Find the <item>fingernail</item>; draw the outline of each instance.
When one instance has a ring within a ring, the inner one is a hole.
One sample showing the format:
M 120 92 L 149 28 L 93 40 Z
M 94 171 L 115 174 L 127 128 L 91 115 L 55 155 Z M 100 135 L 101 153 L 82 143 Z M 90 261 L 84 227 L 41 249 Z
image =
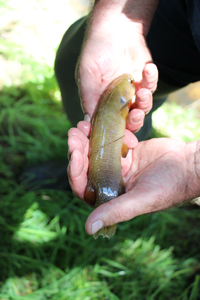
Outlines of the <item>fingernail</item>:
M 86 122 L 90 122 L 90 118 L 89 114 L 85 114 L 84 119 Z
M 95 222 L 92 224 L 92 234 L 96 233 L 97 231 L 104 227 L 104 225 L 102 221 L 103 220 L 99 220 Z

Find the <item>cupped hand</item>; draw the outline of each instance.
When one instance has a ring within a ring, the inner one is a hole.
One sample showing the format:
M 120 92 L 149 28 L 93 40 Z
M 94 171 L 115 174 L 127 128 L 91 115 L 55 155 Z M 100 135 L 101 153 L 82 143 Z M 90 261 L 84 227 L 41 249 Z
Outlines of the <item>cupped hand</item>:
M 139 215 L 150 213 L 162 210 L 178 204 L 195 196 L 190 193 L 188 188 L 189 180 L 188 176 L 189 172 L 188 163 L 188 159 L 186 155 L 186 143 L 167 138 L 153 139 L 143 142 L 138 143 L 134 136 L 128 136 L 126 142 L 130 141 L 128 146 L 134 149 L 129 149 L 128 157 L 122 159 L 122 174 L 126 189 L 126 193 L 100 206 L 93 211 L 88 218 L 86 224 L 86 230 L 89 234 L 93 234 L 102 227 L 129 220 Z M 90 125 L 86 122 L 80 122 L 77 129 L 74 128 L 69 131 L 69 150 L 71 157 L 68 169 L 68 173 L 72 188 L 79 198 L 83 199 L 85 189 L 87 180 L 89 141 L 87 137 L 90 130 Z
M 89 154 L 89 137 L 91 129 L 91 123 L 84 121 L 78 122 L 77 128 L 71 128 L 68 133 L 68 153 L 69 157 L 68 172 L 68 176 L 71 187 L 75 195 L 83 201 L 84 201 L 84 194 L 87 183 L 87 177 L 89 162 L 88 156 Z M 134 134 L 132 134 L 129 130 L 125 130 L 125 141 L 126 145 L 130 148 L 134 148 L 138 143 L 138 141 Z
M 138 29 L 130 20 L 128 21 L 120 16 L 115 17 L 111 17 L 106 21 L 98 23 L 92 22 L 85 38 L 83 49 L 78 62 L 76 72 L 76 79 L 78 86 L 83 110 L 86 117 L 85 120 L 90 121 L 92 117 L 101 94 L 109 83 L 118 76 L 124 73 L 130 73 L 136 82 L 136 99 L 134 107 L 136 109 L 130 111 L 127 121 L 127 128 L 131 131 L 135 131 L 135 123 L 137 118 L 140 123 L 140 128 L 143 121 L 145 113 L 151 110 L 152 106 L 152 94 L 156 89 L 158 78 L 158 72 L 157 68 L 152 62 L 152 58 L 146 43 L 144 35 Z

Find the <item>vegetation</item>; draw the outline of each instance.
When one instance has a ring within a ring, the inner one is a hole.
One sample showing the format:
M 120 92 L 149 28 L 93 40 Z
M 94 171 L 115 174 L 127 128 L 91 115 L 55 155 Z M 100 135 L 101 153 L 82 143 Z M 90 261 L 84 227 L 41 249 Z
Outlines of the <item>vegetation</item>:
M 3 88 L 0 95 L 0 212 L 0 300 L 58 300 L 91 300 L 101 299 L 105 300 L 160 299 L 194 300 L 200 298 L 200 232 L 199 228 L 200 212 L 198 206 L 194 206 L 174 208 L 169 211 L 145 216 L 140 216 L 128 222 L 119 224 L 116 235 L 110 240 L 100 238 L 96 240 L 86 234 L 84 226 L 87 217 L 92 210 L 74 197 L 71 192 L 50 190 L 27 191 L 19 182 L 19 176 L 25 167 L 52 160 L 67 159 L 67 131 L 71 127 L 62 109 L 57 84 L 48 66 L 43 66 L 43 75 L 39 77 L 37 63 L 32 60 L 36 74 L 26 83 Z M 174 137 L 175 134 L 187 141 L 199 138 L 200 122 L 192 108 L 187 111 L 174 103 L 164 105 L 154 115 L 154 136 L 166 135 Z M 9 53 L 11 45 L 7 45 L 3 52 Z

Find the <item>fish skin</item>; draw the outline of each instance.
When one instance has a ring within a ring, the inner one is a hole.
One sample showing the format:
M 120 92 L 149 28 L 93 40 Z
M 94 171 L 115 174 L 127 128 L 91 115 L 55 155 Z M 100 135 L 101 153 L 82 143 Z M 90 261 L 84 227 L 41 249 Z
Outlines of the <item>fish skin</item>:
M 126 119 L 135 94 L 135 84 L 131 74 L 123 74 L 110 83 L 102 95 L 94 115 L 92 122 L 92 127 L 90 139 L 89 169 L 88 174 L 88 181 L 84 197 L 86 203 L 95 208 L 123 194 L 125 190 L 121 172 L 121 151 L 124 144 L 124 140 L 126 124 Z M 95 239 L 100 235 L 109 238 L 115 234 L 117 224 L 103 228 L 93 235 Z

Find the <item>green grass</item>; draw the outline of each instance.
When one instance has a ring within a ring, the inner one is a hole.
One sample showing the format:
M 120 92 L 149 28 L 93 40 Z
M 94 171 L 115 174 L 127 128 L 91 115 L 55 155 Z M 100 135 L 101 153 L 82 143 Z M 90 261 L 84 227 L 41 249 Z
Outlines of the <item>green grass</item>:
M 19 87 L 7 87 L 1 91 L 0 116 L 0 188 L 1 194 L 0 209 L 1 213 L 0 218 L 0 300 L 15 299 L 89 299 L 196 299 L 199 292 L 200 244 L 199 246 L 200 234 L 199 227 L 200 209 L 175 208 L 168 212 L 138 217 L 131 221 L 119 224 L 116 235 L 110 240 L 94 239 L 86 234 L 84 227 L 85 221 L 91 210 L 77 199 L 69 192 L 47 190 L 25 191 L 18 181 L 19 175 L 25 166 L 33 165 L 40 162 L 67 158 L 67 132 L 70 126 L 62 110 L 61 103 L 57 100 L 58 90 L 54 77 L 49 77 L 42 83 L 29 83 Z M 187 113 L 182 109 L 183 118 L 187 127 Z M 163 108 L 170 117 L 169 107 L 167 103 Z M 173 103 L 171 112 L 177 107 Z
M 177 105 L 175 101 L 173 102 L 167 102 L 156 111 L 153 116 L 154 125 L 154 129 L 159 133 L 159 132 L 163 135 L 167 136 L 187 142 L 198 140 L 200 136 L 200 125 L 199 110 L 191 108 L 187 109 L 182 108 L 181 106 Z

